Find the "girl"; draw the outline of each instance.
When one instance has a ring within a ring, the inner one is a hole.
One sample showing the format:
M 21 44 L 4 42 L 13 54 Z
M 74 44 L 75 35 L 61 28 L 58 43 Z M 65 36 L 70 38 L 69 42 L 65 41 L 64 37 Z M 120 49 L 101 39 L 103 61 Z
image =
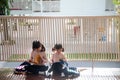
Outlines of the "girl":
M 20 73 L 20 74 L 25 72 L 26 73 L 38 74 L 40 72 L 45 72 L 48 68 L 48 66 L 45 66 L 45 63 L 48 61 L 45 53 L 45 49 L 44 45 L 40 43 L 40 42 L 36 40 L 37 41 L 33 41 L 32 45 L 32 49 L 33 49 L 31 53 L 31 57 L 29 61 L 26 61 L 19 65 L 21 66 L 17 67 L 16 67 L 14 72 L 15 74 L 18 73 L 16 74 Z
M 52 48 L 52 52 L 53 51 L 51 59 L 52 65 L 48 72 L 51 73 L 49 72 L 53 71 L 53 76 L 54 74 L 57 75 L 61 75 L 63 66 L 62 64 L 63 60 L 65 63 L 67 60 L 65 56 L 64 55 L 63 51 L 62 44 L 55 44 L 54 48 Z M 62 62 L 61 63 L 61 61 L 62 61 Z
M 61 62 L 59 61 L 62 60 L 66 62 L 67 60 L 65 56 L 64 55 L 63 51 L 62 44 L 55 44 L 54 49 L 54 53 L 52 55 L 52 61 L 53 63 L 57 62 Z
M 34 74 L 38 74 L 41 70 L 41 72 L 45 72 L 48 68 L 48 66 L 44 66 L 46 65 L 44 64 L 48 62 L 45 52 L 45 47 L 38 41 L 33 41 L 33 42 L 32 46 L 33 50 L 31 54 L 31 59 L 30 57 L 29 63 L 30 61 L 33 65 L 27 67 L 27 72 L 33 73 Z
M 39 65 L 45 65 L 45 62 L 46 64 L 48 60 L 45 53 L 45 48 L 43 44 L 42 44 L 38 41 L 33 41 L 32 47 L 33 51 L 31 53 L 31 57 L 29 61 L 34 64 Z
M 79 72 L 77 72 L 77 69 L 73 67 L 68 67 L 67 59 L 66 58 L 63 52 L 64 50 L 64 48 L 62 48 L 62 44 L 55 44 L 54 49 L 55 49 L 53 54 L 52 55 L 52 60 L 51 58 L 53 65 L 52 63 L 52 67 L 49 69 L 48 73 L 49 72 L 53 71 L 53 75 L 61 75 L 61 77 L 64 73 L 64 76 L 70 76 L 68 75 L 75 76 L 79 76 Z

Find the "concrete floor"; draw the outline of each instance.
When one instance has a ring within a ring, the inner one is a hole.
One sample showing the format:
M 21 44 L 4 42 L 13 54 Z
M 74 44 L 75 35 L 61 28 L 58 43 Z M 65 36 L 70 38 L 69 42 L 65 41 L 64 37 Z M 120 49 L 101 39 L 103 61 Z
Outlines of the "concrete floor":
M 120 62 L 110 61 L 93 61 L 95 62 L 89 61 L 68 61 L 69 66 L 72 67 L 80 67 L 78 68 L 82 67 L 86 67 L 93 68 L 91 67 L 98 68 L 120 68 Z M 10 62 L 0 61 L 0 68 L 13 68 L 20 65 L 22 62 Z

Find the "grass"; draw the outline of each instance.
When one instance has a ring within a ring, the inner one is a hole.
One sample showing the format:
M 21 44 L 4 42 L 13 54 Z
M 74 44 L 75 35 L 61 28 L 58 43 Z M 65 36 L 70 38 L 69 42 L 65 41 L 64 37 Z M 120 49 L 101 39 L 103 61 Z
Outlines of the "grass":
M 65 55 L 68 60 L 112 60 L 110 61 L 115 60 L 119 59 L 118 54 L 110 53 L 66 53 Z M 8 61 L 21 61 L 26 60 L 30 58 L 29 54 L 13 54 L 9 57 Z M 48 60 L 50 58 L 51 54 L 47 54 Z
M 85 54 L 87 53 L 83 53 L 81 54 L 77 53 L 75 54 L 66 54 L 66 57 L 71 60 L 71 59 L 74 60 L 93 60 L 91 59 L 96 60 L 111 60 L 109 59 L 113 60 L 118 59 L 118 55 L 117 54 L 103 53 L 96 53 L 98 54 L 93 53 Z

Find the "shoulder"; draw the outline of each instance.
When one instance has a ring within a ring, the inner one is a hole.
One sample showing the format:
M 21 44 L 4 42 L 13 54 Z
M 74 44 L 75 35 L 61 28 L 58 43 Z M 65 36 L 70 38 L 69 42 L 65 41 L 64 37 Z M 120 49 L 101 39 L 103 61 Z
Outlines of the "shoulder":
M 63 51 L 62 53 L 61 51 L 61 55 L 64 55 Z
M 65 57 L 64 53 L 60 53 L 62 54 L 60 55 L 61 57 Z
M 35 53 L 33 50 L 31 53 L 31 57 L 32 57 L 36 54 Z
M 44 52 L 40 52 L 41 55 L 47 54 Z
M 31 55 L 33 55 L 34 51 L 33 52 L 32 50 Z
M 42 56 L 46 56 L 46 54 L 47 53 L 43 52 L 38 53 Z

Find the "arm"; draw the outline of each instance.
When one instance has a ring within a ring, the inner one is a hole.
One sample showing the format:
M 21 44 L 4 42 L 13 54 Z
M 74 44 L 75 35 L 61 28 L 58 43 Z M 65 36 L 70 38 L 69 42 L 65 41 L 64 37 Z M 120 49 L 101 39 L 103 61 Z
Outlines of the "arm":
M 62 54 L 62 59 L 63 61 L 67 61 L 67 59 L 63 53 Z
M 33 52 L 31 52 L 30 59 L 27 61 L 32 62 L 33 62 Z
M 54 61 L 53 62 L 54 55 L 53 53 L 50 59 L 50 60 L 51 65 Z
M 42 57 L 43 63 L 47 63 L 48 61 L 47 57 L 45 52 L 40 53 L 42 54 Z

